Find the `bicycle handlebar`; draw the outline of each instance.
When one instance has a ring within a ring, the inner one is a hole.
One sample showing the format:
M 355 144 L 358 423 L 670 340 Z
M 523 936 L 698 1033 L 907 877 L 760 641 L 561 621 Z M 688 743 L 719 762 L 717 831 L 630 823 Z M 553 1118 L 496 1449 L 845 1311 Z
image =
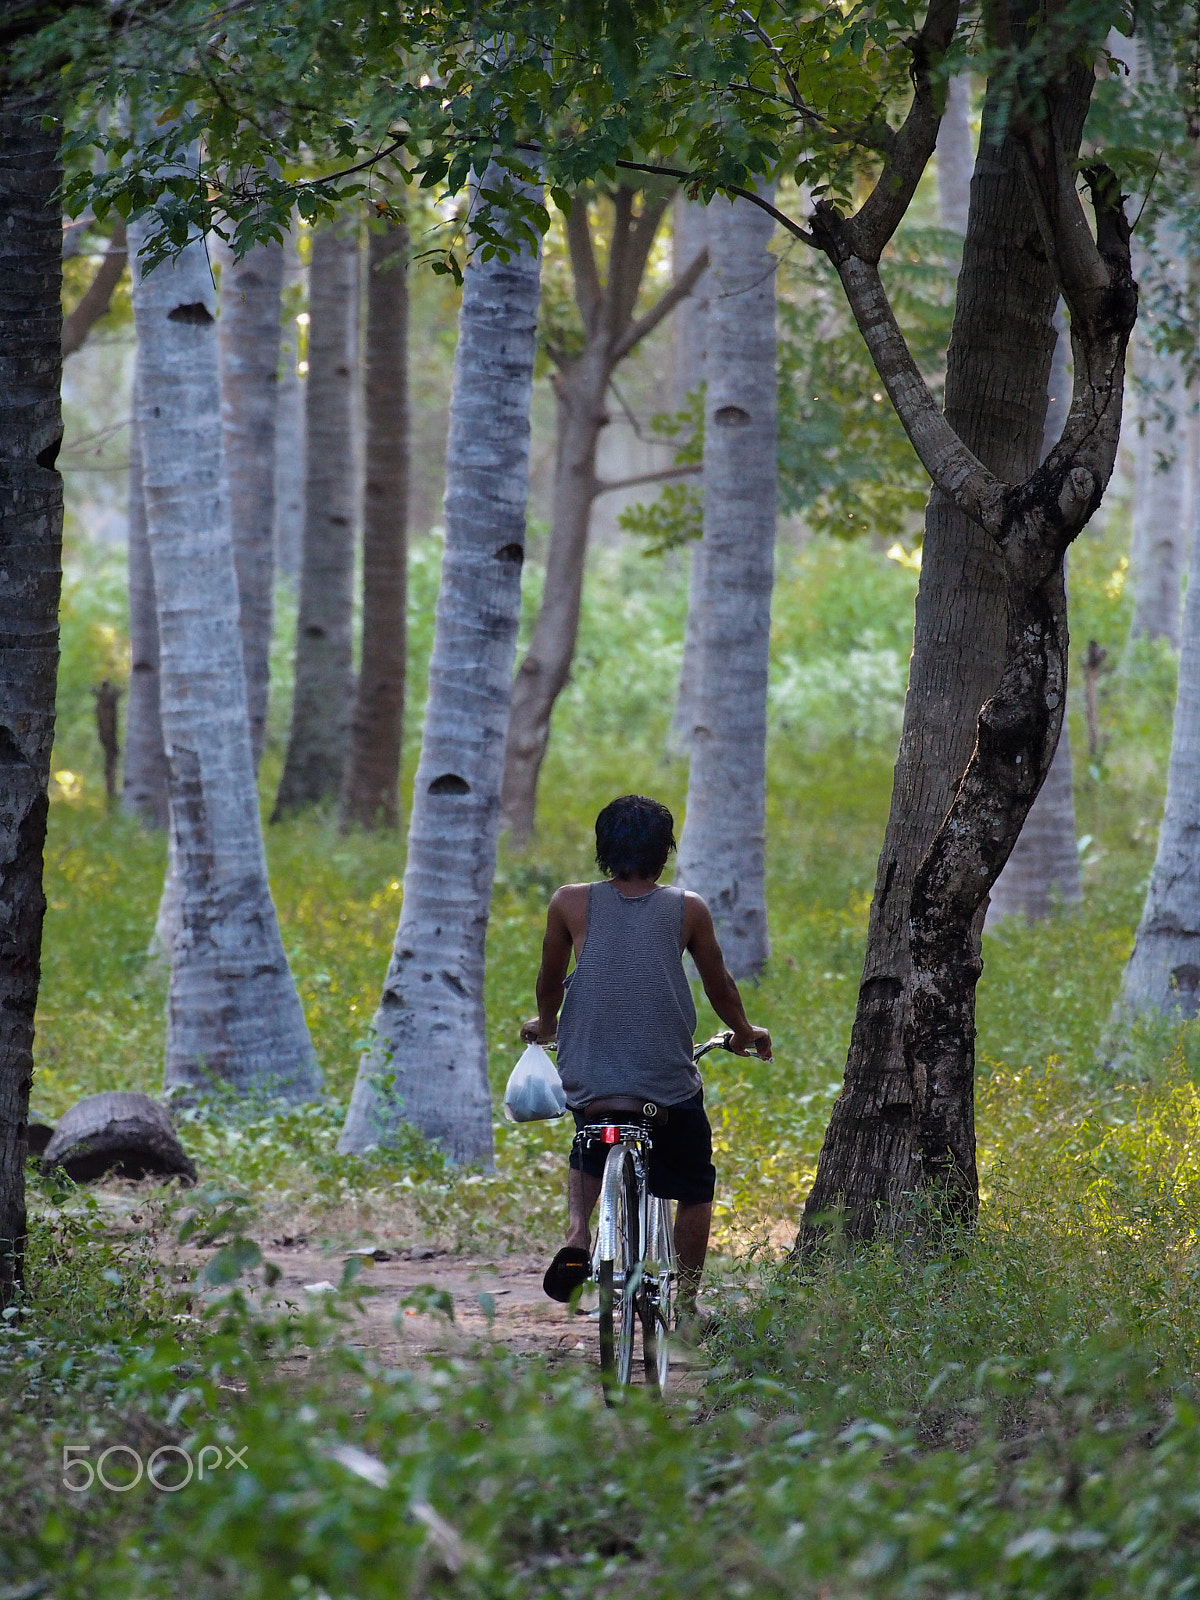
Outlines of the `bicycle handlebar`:
M 703 1043 L 694 1047 L 693 1054 L 693 1061 L 697 1062 L 705 1055 L 716 1049 L 723 1049 L 732 1051 L 733 1031 L 728 1029 L 722 1033 L 714 1036 Z M 541 1048 L 548 1052 L 553 1053 L 557 1051 L 558 1046 L 557 1039 L 539 1044 Z

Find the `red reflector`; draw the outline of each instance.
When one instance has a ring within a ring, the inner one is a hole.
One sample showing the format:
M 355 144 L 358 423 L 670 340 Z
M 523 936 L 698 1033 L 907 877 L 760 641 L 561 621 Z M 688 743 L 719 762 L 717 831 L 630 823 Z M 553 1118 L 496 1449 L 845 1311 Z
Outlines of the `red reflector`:
M 611 1125 L 606 1125 L 603 1130 L 602 1141 L 608 1145 L 613 1145 L 619 1142 L 620 1135 L 618 1127 Z

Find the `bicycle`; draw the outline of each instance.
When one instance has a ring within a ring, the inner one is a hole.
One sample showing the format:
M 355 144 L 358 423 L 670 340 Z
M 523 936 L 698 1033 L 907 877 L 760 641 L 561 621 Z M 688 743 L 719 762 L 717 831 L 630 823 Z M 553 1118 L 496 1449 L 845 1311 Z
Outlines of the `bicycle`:
M 672 1203 L 649 1193 L 647 1179 L 654 1127 L 667 1121 L 670 1110 L 638 1097 L 608 1096 L 590 1103 L 574 1143 L 581 1153 L 595 1143 L 609 1148 L 602 1179 L 592 1259 L 592 1278 L 598 1288 L 601 1373 L 607 1388 L 632 1382 L 635 1323 L 640 1321 L 646 1384 L 660 1393 L 667 1387 L 670 1363 L 669 1339 L 675 1328 L 677 1278 Z M 729 1030 L 694 1048 L 694 1062 L 716 1048 L 730 1048 L 733 1035 Z

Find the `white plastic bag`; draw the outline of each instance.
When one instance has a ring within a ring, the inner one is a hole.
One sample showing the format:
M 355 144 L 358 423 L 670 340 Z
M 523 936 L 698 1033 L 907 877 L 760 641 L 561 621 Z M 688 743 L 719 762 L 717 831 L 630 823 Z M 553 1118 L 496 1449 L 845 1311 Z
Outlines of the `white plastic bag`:
M 504 1113 L 510 1121 L 518 1123 L 562 1117 L 566 1109 L 565 1095 L 555 1065 L 545 1050 L 536 1043 L 528 1046 L 521 1056 L 508 1081 L 504 1097 Z

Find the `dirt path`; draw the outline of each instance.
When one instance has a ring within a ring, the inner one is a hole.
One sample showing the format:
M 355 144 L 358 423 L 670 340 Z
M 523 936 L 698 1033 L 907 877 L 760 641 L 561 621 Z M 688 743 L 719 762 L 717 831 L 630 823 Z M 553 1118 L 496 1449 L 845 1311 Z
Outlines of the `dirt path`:
M 376 1292 L 365 1299 L 350 1342 L 371 1349 L 388 1364 L 411 1365 L 433 1355 L 464 1354 L 490 1336 L 519 1355 L 596 1362 L 596 1322 L 583 1315 L 574 1316 L 544 1295 L 541 1282 L 545 1266 L 541 1259 L 508 1257 L 498 1263 L 426 1250 L 375 1251 L 373 1255 L 359 1251 L 363 1266 L 358 1282 Z M 336 1287 L 349 1251 L 321 1252 L 301 1242 L 262 1241 L 264 1253 L 283 1273 L 273 1290 L 274 1299 L 301 1304 Z M 426 1287 L 448 1295 L 453 1306 L 453 1319 L 401 1303 Z

